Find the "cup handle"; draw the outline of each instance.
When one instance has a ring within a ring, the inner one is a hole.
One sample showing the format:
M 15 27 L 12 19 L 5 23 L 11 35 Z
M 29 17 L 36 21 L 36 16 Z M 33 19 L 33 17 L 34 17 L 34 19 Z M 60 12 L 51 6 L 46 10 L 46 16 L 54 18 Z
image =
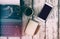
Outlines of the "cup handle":
M 13 12 L 13 8 L 9 6 L 6 6 L 8 7 L 4 9 L 6 10 L 10 10 L 9 13 L 9 15 L 4 17 L 5 18 L 7 18 L 11 16 Z

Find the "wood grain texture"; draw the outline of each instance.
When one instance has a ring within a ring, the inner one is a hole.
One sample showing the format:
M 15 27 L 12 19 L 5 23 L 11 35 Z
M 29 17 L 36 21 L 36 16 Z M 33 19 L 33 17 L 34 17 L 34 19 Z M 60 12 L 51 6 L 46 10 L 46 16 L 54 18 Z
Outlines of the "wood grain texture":
M 25 14 L 23 14 L 23 18 L 22 18 L 23 19 L 23 29 L 22 32 L 24 33 L 22 34 L 23 36 L 21 37 L 21 39 L 58 39 L 58 0 L 34 0 L 33 8 L 34 7 L 33 9 L 34 9 L 34 15 L 36 15 L 36 17 L 43 7 L 43 5 L 47 2 L 47 3 L 51 4 L 53 7 L 52 11 L 50 12 L 50 14 L 49 14 L 48 18 L 47 18 L 46 23 L 45 22 L 39 22 L 39 26 L 40 26 L 38 33 L 36 35 L 33 36 L 25 35 L 25 32 L 24 32 L 26 28 L 26 25 L 27 25 L 28 21 L 30 19 L 32 18 L 32 16 L 30 16 L 28 17 L 28 16 L 26 16 Z M 32 0 L 24 0 L 26 5 L 32 8 Z M 60 3 L 59 3 L 59 39 L 60 39 Z M 15 0 L 11 2 L 11 0 L 8 1 L 9 2 L 8 4 L 11 3 L 12 4 L 13 3 L 13 4 L 18 4 L 19 5 L 19 0 L 18 1 L 16 1 Z M 0 0 L 0 5 L 2 3 L 4 4 L 4 3 L 7 3 L 7 0 L 3 1 L 3 0 Z M 0 39 L 7 39 L 7 37 L 0 37 Z M 19 37 L 18 39 L 20 39 Z M 17 3 L 14 3 L 17 2 Z M 14 1 L 15 1 L 15 2 Z
M 44 24 L 43 27 L 41 23 L 40 26 L 41 24 L 39 31 L 36 35 L 34 35 L 32 39 L 46 39 L 44 38 L 49 39 L 58 39 L 58 0 L 34 0 L 34 6 L 33 4 L 34 8 L 35 13 L 33 14 L 37 16 L 39 12 L 40 12 L 43 7 L 44 3 L 46 2 L 52 5 L 53 7 L 53 8 L 48 17 L 45 24 L 43 23 Z M 26 20 L 30 19 L 28 18 L 30 17 L 26 17 Z M 27 23 L 26 21 L 25 23 Z
M 34 2 L 33 7 L 35 8 L 33 8 L 35 12 L 34 11 L 34 15 L 36 15 L 37 16 L 39 12 L 40 12 L 43 7 L 43 6 L 46 2 L 52 5 L 53 7 L 53 8 L 48 17 L 45 24 L 45 22 L 39 22 L 39 26 L 40 26 L 38 33 L 36 35 L 32 36 L 25 35 L 25 33 L 24 32 L 29 19 L 33 18 L 31 17 L 33 16 L 29 16 L 29 17 L 23 14 L 23 31 L 22 29 L 23 34 L 22 39 L 58 39 L 58 0 L 34 0 Z M 6 3 L 11 4 L 16 4 L 20 5 L 19 2 L 21 0 L 16 0 L 18 1 L 14 0 L 13 1 L 11 0 L 7 1 L 9 0 L 2 1 L 4 0 L 0 0 L 0 4 L 8 4 Z M 32 0 L 24 0 L 26 5 L 32 8 Z M 59 4 L 59 39 L 60 39 L 60 2 Z M 0 37 L 0 39 L 7 39 L 7 36 L 6 38 L 4 37 Z

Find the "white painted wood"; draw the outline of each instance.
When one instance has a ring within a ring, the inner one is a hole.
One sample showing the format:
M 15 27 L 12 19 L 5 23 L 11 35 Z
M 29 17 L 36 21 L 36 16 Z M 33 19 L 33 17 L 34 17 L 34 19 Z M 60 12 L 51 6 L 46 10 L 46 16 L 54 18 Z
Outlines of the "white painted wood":
M 58 27 L 57 22 L 58 24 L 58 5 L 57 7 L 58 3 L 58 0 L 34 0 L 34 9 L 36 17 L 37 15 L 41 10 L 42 9 L 45 2 L 46 2 L 52 5 L 53 7 L 53 9 L 49 15 L 47 19 L 46 26 L 46 27 L 45 29 L 45 25 L 40 27 L 39 31 L 35 36 L 34 34 L 33 39 L 46 39 L 44 38 L 49 39 L 57 39 L 58 34 L 57 36 L 58 30 L 57 32 Z M 46 31 L 44 30 L 46 29 Z M 45 35 L 46 32 L 46 36 Z
M 16 5 L 20 5 L 20 0 L 0 0 L 0 4 L 7 4 Z
M 58 34 L 57 29 L 57 22 L 56 21 L 58 20 L 54 19 L 51 19 L 47 21 L 46 26 L 46 39 L 57 39 L 57 32 Z
M 57 36 L 58 30 L 57 32 L 58 28 L 58 24 L 57 26 L 58 18 L 58 5 L 57 7 L 58 3 L 58 0 L 34 0 L 34 6 L 33 4 L 35 13 L 36 17 L 37 15 L 41 10 L 42 9 L 45 2 L 49 3 L 49 4 L 53 5 L 54 8 L 53 9 L 49 15 L 47 19 L 46 26 L 45 28 L 45 23 L 42 23 L 42 25 L 40 21 L 39 25 L 40 25 L 39 31 L 35 36 L 34 34 L 33 38 L 32 37 L 32 36 L 25 35 L 24 31 L 29 18 L 31 17 L 24 16 L 23 19 L 23 35 L 25 36 L 22 36 L 22 39 L 39 39 L 45 39 L 46 36 L 46 39 L 59 39 L 57 38 L 58 34 Z M 8 0 L 10 1 L 4 0 L 0 0 L 0 4 L 8 4 L 6 3 L 10 4 L 14 4 L 19 5 L 19 0 Z M 29 2 L 25 3 L 29 6 L 32 6 L 30 5 L 32 4 Z M 0 37 L 0 39 L 7 39 L 7 37 Z M 16 38 L 14 39 L 18 39 L 20 38 Z M 29 5 L 28 3 L 29 3 L 30 3 Z M 46 32 L 45 30 L 46 28 Z M 11 39 L 10 37 L 9 39 Z M 45 35 L 45 33 L 46 33 L 46 34 Z
M 21 37 L 23 38 L 21 39 L 32 39 L 32 36 L 25 35 Z
M 58 5 L 57 7 L 58 3 L 58 0 L 46 0 L 46 2 L 51 3 L 49 4 L 53 5 L 53 10 L 52 10 L 50 15 L 48 16 L 46 24 L 46 39 L 58 39 Z
M 34 4 L 33 5 L 35 13 L 33 14 L 37 16 L 38 14 L 41 10 L 42 9 L 44 4 L 45 4 L 45 0 L 34 0 Z
M 39 22 L 40 28 L 39 27 L 39 31 L 34 37 L 33 35 L 33 39 L 45 39 L 45 23 L 43 22 Z M 37 16 L 39 14 L 37 13 L 41 13 L 40 12 L 43 7 L 45 3 L 45 0 L 34 0 L 34 11 L 36 12 L 33 14 Z
M 51 4 L 51 5 L 56 6 L 58 5 L 58 0 L 47 0 L 45 1 Z
M 20 37 L 8 37 L 8 39 L 20 39 Z
M 7 37 L 1 36 L 0 35 L 0 39 L 7 39 Z
M 32 18 L 32 16 L 29 16 L 29 17 L 24 14 L 23 15 L 23 19 L 22 17 L 23 23 L 22 34 L 23 36 L 25 34 L 25 30 L 27 26 L 28 20 Z

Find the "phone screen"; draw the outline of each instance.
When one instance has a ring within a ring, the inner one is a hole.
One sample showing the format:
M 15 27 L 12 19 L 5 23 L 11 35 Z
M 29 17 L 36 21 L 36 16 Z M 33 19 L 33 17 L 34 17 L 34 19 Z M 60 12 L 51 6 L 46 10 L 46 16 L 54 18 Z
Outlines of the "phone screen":
M 46 20 L 46 19 L 52 8 L 52 7 L 46 4 L 45 4 L 42 9 L 38 16 L 39 17 L 45 20 Z

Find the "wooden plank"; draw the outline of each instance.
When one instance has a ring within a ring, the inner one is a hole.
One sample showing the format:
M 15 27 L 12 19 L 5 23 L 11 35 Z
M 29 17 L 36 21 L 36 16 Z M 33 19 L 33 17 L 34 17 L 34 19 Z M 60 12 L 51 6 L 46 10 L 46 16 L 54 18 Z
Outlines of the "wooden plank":
M 58 8 L 57 4 L 58 6 L 58 1 L 56 0 L 45 0 L 52 5 L 53 5 L 53 11 L 52 9 L 51 13 L 48 18 L 46 24 L 46 39 L 58 39 Z
M 0 35 L 0 39 L 7 39 L 7 37 L 1 36 Z
M 8 39 L 20 39 L 20 37 L 8 37 Z
M 24 35 L 23 37 L 22 35 L 22 39 L 32 39 L 32 36 L 27 35 Z
M 48 16 L 46 24 L 46 28 L 45 26 L 45 25 L 40 27 L 39 31 L 35 36 L 34 34 L 33 39 L 44 39 L 45 37 L 45 32 L 46 34 L 46 39 L 57 39 L 58 34 L 57 36 L 58 30 L 57 32 L 58 27 L 57 22 L 58 24 L 58 5 L 57 7 L 58 3 L 58 0 L 34 0 L 34 6 L 33 4 L 34 8 L 34 12 L 35 11 L 34 15 L 36 15 L 36 17 L 41 10 L 45 2 L 47 2 L 51 4 L 53 7 L 54 5 L 52 12 L 51 10 L 51 14 Z M 26 20 L 28 20 L 27 17 Z M 26 23 L 26 22 L 25 21 L 25 23 Z M 46 32 L 45 30 L 46 29 Z
M 0 4 L 9 4 L 16 5 L 20 5 L 20 0 L 0 0 Z

